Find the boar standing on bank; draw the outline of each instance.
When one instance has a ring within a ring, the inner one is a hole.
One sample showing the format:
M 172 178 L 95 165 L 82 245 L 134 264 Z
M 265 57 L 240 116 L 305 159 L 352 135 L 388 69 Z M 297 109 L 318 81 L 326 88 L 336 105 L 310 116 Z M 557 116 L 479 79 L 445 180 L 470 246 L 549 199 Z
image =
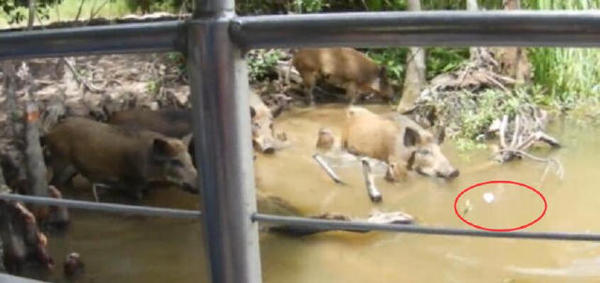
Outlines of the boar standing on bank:
M 313 49 L 302 49 L 296 52 L 292 61 L 292 65 L 296 68 L 302 78 L 304 89 L 311 105 L 314 104 L 313 90 L 318 80 L 323 80 L 336 86 L 344 88 L 352 105 L 361 94 L 366 93 L 374 92 L 386 99 L 391 99 L 394 94 L 393 88 L 388 79 L 385 66 L 380 66 L 361 52 L 351 48 L 315 48 Z
M 405 116 L 394 114 L 384 116 L 376 114 L 362 107 L 350 107 L 347 111 L 346 121 L 342 133 L 342 146 L 348 151 L 354 154 L 371 157 L 386 162 L 388 166 L 388 172 L 386 177 L 389 181 L 403 179 L 409 171 L 414 171 L 422 175 L 449 179 L 453 179 L 459 175 L 459 171 L 453 167 L 441 151 L 439 144 L 443 141 L 443 134 L 436 137 Z
M 142 192 L 148 189 L 150 183 L 157 182 L 175 184 L 190 192 L 197 192 L 196 185 L 197 174 L 187 150 L 189 139 L 185 141 L 174 138 L 170 138 L 152 131 L 127 129 L 82 118 L 71 117 L 64 120 L 51 129 L 44 139 L 50 153 L 50 164 L 56 176 L 61 176 L 60 171 L 71 166 L 94 184 L 103 184 L 123 189 L 137 198 L 141 197 Z M 59 186 L 64 184 L 55 184 Z M 52 183 L 56 182 L 55 178 Z

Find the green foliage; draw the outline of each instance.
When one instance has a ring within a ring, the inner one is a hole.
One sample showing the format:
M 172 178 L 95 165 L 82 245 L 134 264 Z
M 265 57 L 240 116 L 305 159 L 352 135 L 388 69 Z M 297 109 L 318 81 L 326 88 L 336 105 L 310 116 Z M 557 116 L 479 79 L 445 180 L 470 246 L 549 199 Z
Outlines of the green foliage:
M 435 47 L 427 49 L 426 66 L 427 64 L 427 79 L 429 80 L 442 73 L 446 73 L 454 70 L 461 66 L 469 57 L 469 50 L 466 48 L 445 48 Z
M 426 49 L 427 54 L 426 58 L 427 76 L 428 80 L 440 74 L 452 71 L 461 66 L 465 60 L 469 58 L 469 51 L 465 48 L 444 48 L 437 47 Z M 379 64 L 386 66 L 389 77 L 400 82 L 404 80 L 404 77 L 408 52 L 408 48 L 391 48 L 387 49 L 374 49 L 366 51 L 367 55 Z
M 329 5 L 322 0 L 295 0 L 293 1 L 294 11 L 297 13 L 309 13 L 318 12 L 322 11 L 325 6 Z
M 268 79 L 273 79 L 279 77 L 275 68 L 279 59 L 280 59 L 284 56 L 280 51 L 275 49 L 269 50 L 253 50 L 247 53 L 247 60 L 249 72 L 249 81 L 252 83 Z
M 376 62 L 381 65 L 386 66 L 388 73 L 389 77 L 394 80 L 401 81 L 404 79 L 405 67 L 405 62 L 408 51 L 408 49 L 404 48 L 390 48 L 388 49 L 373 49 L 366 52 L 368 56 Z
M 529 52 L 529 58 L 534 68 L 534 82 L 545 87 L 547 99 L 541 99 L 542 103 L 566 109 L 583 106 L 582 102 L 590 102 L 590 98 L 600 97 L 600 72 L 598 68 L 600 64 L 600 49 L 550 48 L 531 48 Z M 528 0 L 523 3 L 525 8 L 543 10 L 569 10 L 596 9 L 600 7 L 600 1 L 596 0 L 584 1 L 566 0 L 562 1 L 544 0 Z
M 507 92 L 496 89 L 488 89 L 480 93 L 475 94 L 468 92 L 460 92 L 461 99 L 468 99 L 475 102 L 475 107 L 465 108 L 458 117 L 458 123 L 460 123 L 462 131 L 459 137 L 474 140 L 480 134 L 486 130 L 494 120 L 499 119 L 504 115 L 514 116 L 521 107 L 534 104 L 532 97 L 526 89 L 517 89 L 511 92 Z
M 518 114 L 531 113 L 531 109 L 537 106 L 535 93 L 540 90 L 533 87 L 522 87 L 509 92 L 499 89 L 488 89 L 478 92 L 461 91 L 451 92 L 435 92 L 425 98 L 425 107 L 429 107 L 434 113 L 439 121 L 443 121 L 445 126 L 449 129 L 456 142 L 458 148 L 463 150 L 486 147 L 483 143 L 484 139 L 483 133 L 485 133 L 493 121 L 500 119 L 505 115 L 511 118 Z M 427 112 L 421 114 L 427 115 Z
M 129 10 L 133 12 L 141 11 L 143 14 L 162 11 L 165 11 L 177 13 L 181 9 L 182 5 L 185 11 L 191 11 L 192 1 L 190 0 L 126 0 L 126 3 Z
M 2 0 L 0 3 L 1 12 L 7 16 L 7 22 L 10 24 L 17 24 L 25 20 L 28 14 L 27 10 L 29 6 L 29 0 Z M 48 9 L 53 6 L 60 4 L 61 0 L 36 0 L 36 12 L 41 19 L 49 19 Z
M 185 58 L 182 53 L 176 52 L 171 52 L 166 54 L 166 56 L 167 62 L 169 66 L 172 66 L 177 69 L 180 76 L 186 76 L 187 74 L 186 62 Z

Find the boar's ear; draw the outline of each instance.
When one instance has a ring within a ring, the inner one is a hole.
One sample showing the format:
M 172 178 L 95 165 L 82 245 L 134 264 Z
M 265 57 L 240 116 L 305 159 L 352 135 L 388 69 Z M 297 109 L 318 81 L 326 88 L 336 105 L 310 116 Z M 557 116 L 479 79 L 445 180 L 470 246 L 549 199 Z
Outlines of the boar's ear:
M 251 118 L 254 118 L 256 114 L 256 109 L 255 111 L 254 107 L 250 106 L 250 110 Z
M 440 128 L 436 136 L 436 140 L 435 138 L 437 145 L 442 144 L 445 138 L 445 128 L 443 127 L 441 128 Z
M 406 147 L 411 147 L 416 145 L 421 142 L 420 141 L 420 136 L 417 130 L 414 129 L 410 127 L 406 127 L 403 140 Z
M 184 145 L 189 146 L 191 141 L 193 137 L 193 134 L 191 133 L 187 135 L 182 138 L 182 143 L 183 141 Z
M 153 156 L 156 157 L 164 157 L 169 156 L 170 150 L 170 144 L 165 139 L 159 138 L 155 138 L 153 141 L 152 150 Z

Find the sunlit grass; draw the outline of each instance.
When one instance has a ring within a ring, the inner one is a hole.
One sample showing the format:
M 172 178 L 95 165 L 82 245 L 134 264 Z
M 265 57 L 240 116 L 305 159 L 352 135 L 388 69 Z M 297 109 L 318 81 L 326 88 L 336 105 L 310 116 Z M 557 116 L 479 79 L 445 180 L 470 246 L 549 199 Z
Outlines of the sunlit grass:
M 85 0 L 83 3 L 80 19 L 86 20 L 90 18 L 93 9 L 94 11 L 100 9 L 95 17 L 116 18 L 132 13 L 129 8 L 125 0 L 116 0 L 112 1 L 102 0 Z M 44 24 L 59 21 L 66 21 L 73 20 L 76 18 L 81 2 L 80 0 L 63 0 L 62 3 L 48 10 L 49 19 L 43 19 Z M 8 17 L 4 12 L 0 11 L 0 28 L 4 28 L 24 26 L 27 24 L 27 19 L 18 24 L 8 25 Z M 27 15 L 27 9 L 21 7 L 21 12 Z M 40 24 L 36 19 L 36 25 Z
M 600 73 L 598 67 L 600 64 L 600 49 L 566 48 L 533 48 L 530 52 L 530 59 L 534 67 L 534 81 L 545 88 L 549 99 L 546 100 L 552 103 L 558 103 L 567 108 L 578 107 L 583 103 L 587 104 L 595 98 L 600 97 Z M 600 6 L 600 1 L 596 0 L 563 0 L 559 1 L 551 0 L 529 0 L 524 2 L 527 8 L 538 10 L 579 10 L 598 9 Z

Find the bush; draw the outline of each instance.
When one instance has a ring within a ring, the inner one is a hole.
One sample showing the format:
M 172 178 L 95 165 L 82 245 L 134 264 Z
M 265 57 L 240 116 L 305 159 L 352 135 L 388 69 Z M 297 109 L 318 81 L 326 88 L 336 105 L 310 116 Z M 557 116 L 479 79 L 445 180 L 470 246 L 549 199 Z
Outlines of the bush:
M 28 14 L 27 10 L 29 6 L 29 0 L 0 0 L 0 6 L 2 13 L 6 14 L 7 18 L 7 22 L 10 24 L 17 24 L 25 20 L 27 14 Z M 36 12 L 41 19 L 49 19 L 48 9 L 53 6 L 60 4 L 61 0 L 36 0 Z
M 278 61 L 283 57 L 283 53 L 281 51 L 274 49 L 269 50 L 253 50 L 248 53 L 246 58 L 247 60 L 249 72 L 249 79 L 250 83 L 255 83 L 259 81 L 276 79 L 278 76 L 275 66 L 276 66 Z

